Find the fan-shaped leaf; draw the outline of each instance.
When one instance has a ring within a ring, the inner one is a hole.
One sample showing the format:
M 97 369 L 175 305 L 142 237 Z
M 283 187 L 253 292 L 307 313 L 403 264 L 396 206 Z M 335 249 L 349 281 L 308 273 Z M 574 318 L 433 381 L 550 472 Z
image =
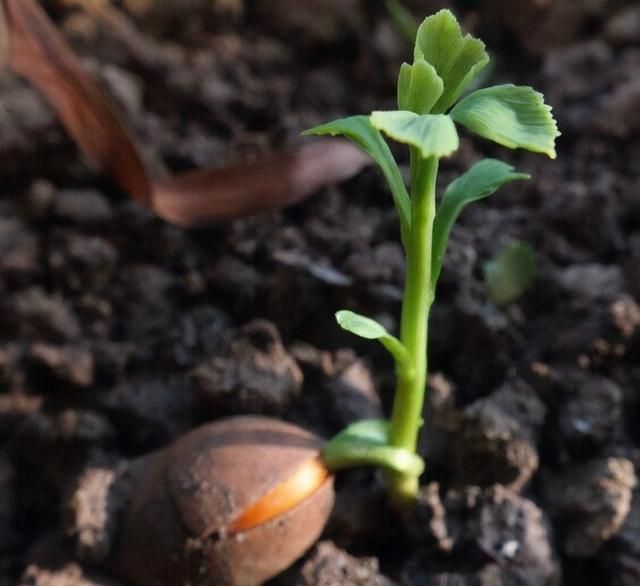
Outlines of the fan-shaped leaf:
M 444 90 L 441 96 L 431 111 L 435 113 L 443 113 L 451 107 L 469 84 L 489 62 L 489 57 L 485 50 L 484 43 L 468 34 L 463 36 L 459 25 L 454 15 L 448 10 L 444 9 L 424 20 L 418 30 L 414 52 L 414 60 L 423 59 L 433 66 L 444 83 Z
M 376 111 L 371 114 L 370 118 L 372 126 L 383 132 L 396 141 L 416 147 L 424 158 L 434 157 L 439 158 L 450 155 L 457 150 L 459 143 L 458 134 L 450 117 L 442 114 L 434 115 L 428 114 L 420 115 L 407 111 Z
M 475 91 L 464 98 L 451 110 L 450 115 L 455 121 L 478 135 L 510 148 L 522 148 L 527 150 L 547 154 L 551 159 L 556 157 L 555 140 L 560 134 L 550 108 L 544 101 L 544 96 L 530 87 L 505 84 Z

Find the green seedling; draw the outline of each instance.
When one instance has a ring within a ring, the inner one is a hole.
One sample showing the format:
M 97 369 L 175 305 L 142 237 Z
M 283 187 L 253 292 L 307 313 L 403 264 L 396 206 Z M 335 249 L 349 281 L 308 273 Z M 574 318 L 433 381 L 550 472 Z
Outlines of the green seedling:
M 489 299 L 497 305 L 501 306 L 510 304 L 520 298 L 534 283 L 536 276 L 536 270 L 535 253 L 529 244 L 517 241 L 513 241 L 506 246 L 491 260 L 484 265 L 484 281 Z
M 341 327 L 365 338 L 379 341 L 395 360 L 398 386 L 390 420 L 365 420 L 351 425 L 328 442 L 300 427 L 271 418 L 248 416 L 221 419 L 198 427 L 163 448 L 114 469 L 108 492 L 103 483 L 88 482 L 97 492 L 89 497 L 80 482 L 77 501 L 99 503 L 105 529 L 96 529 L 95 551 L 87 552 L 93 561 L 103 559 L 126 581 L 139 586 L 171 586 L 185 583 L 221 586 L 258 586 L 298 559 L 323 531 L 334 501 L 333 472 L 353 466 L 372 465 L 385 469 L 392 496 L 399 504 L 415 498 L 424 464 L 416 449 L 427 377 L 427 325 L 449 236 L 456 219 L 468 203 L 487 197 L 507 182 L 528 177 L 500 161 L 489 159 L 479 162 L 449 185 L 440 199 L 436 199 L 436 177 L 440 159 L 453 154 L 458 148 L 457 124 L 507 147 L 528 149 L 555 157 L 556 125 L 540 94 L 530 88 L 505 85 L 475 91 L 460 99 L 489 61 L 482 42 L 462 33 L 452 13 L 444 10 L 425 20 L 417 31 L 413 64 L 402 64 L 398 82 L 398 110 L 342 119 L 313 129 L 308 134 L 343 134 L 376 160 L 388 182 L 399 217 L 406 262 L 405 290 L 399 336 L 395 336 L 373 320 L 346 310 L 336 314 Z M 35 40 L 51 34 L 33 0 L 0 0 L 20 32 L 32 26 Z M 408 145 L 412 180 L 408 191 L 384 136 Z M 43 63 L 39 60 L 27 59 L 27 68 Z M 76 525 L 83 528 L 84 516 L 80 512 Z M 78 91 L 89 86 L 76 79 Z M 309 172 L 295 176 L 309 181 Z
M 423 21 L 417 30 L 412 64 L 402 63 L 397 84 L 398 109 L 344 118 L 307 130 L 308 135 L 344 135 L 371 156 L 379 166 L 388 184 L 399 218 L 406 261 L 406 269 L 399 337 L 394 336 L 373 320 L 350 311 L 339 311 L 336 317 L 342 328 L 364 338 L 378 340 L 391 353 L 396 365 L 397 387 L 390 421 L 361 421 L 351 426 L 328 442 L 323 451 L 324 461 L 331 470 L 367 464 L 384 467 L 393 500 L 401 503 L 415 498 L 424 464 L 416 449 L 420 430 L 427 378 L 428 320 L 452 227 L 466 205 L 489 196 L 505 183 L 530 177 L 514 170 L 511 165 L 494 159 L 481 160 L 450 184 L 438 200 L 436 196 L 436 181 L 440 159 L 453 155 L 459 147 L 458 125 L 483 138 L 513 149 L 519 148 L 556 158 L 555 141 L 559 134 L 555 121 L 541 94 L 529 87 L 506 84 L 476 90 L 461 98 L 488 63 L 489 57 L 482 42 L 468 34 L 463 36 L 456 18 L 449 10 L 443 10 Z M 408 191 L 385 138 L 407 145 L 410 159 L 410 187 Z

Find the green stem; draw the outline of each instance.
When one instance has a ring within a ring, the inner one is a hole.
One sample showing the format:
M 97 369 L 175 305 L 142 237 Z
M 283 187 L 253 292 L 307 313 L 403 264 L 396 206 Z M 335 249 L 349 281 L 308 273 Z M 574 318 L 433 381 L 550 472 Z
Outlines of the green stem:
M 428 320 L 432 299 L 431 271 L 432 235 L 435 212 L 435 184 L 438 167 L 438 158 L 421 159 L 416 150 L 412 148 L 411 157 L 412 178 L 411 229 L 408 240 L 404 298 L 402 311 L 400 339 L 406 349 L 408 358 L 406 367 L 399 370 L 397 388 L 391 420 L 390 442 L 393 447 L 415 452 L 422 420 L 422 414 L 427 376 L 427 346 Z M 414 475 L 391 473 L 388 477 L 392 497 L 397 501 L 406 501 L 415 497 L 418 487 L 418 477 Z

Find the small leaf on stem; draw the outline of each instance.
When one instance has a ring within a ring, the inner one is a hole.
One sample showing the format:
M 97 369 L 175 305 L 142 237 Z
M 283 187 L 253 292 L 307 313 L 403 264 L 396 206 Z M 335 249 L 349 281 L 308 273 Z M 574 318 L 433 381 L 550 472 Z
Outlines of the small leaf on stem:
M 435 287 L 440 274 L 446 248 L 452 228 L 457 218 L 467 204 L 487 197 L 495 192 L 499 187 L 511 181 L 530 178 L 528 174 L 516 172 L 512 166 L 495 159 L 486 159 L 476 163 L 465 173 L 456 179 L 448 186 L 437 210 L 433 230 L 432 267 L 432 287 Z
M 427 114 L 432 108 L 442 94 L 444 86 L 442 80 L 437 74 L 435 68 L 423 59 L 415 60 L 413 66 L 403 62 L 400 70 L 397 87 L 397 99 L 399 109 L 413 112 L 417 114 Z
M 556 157 L 555 140 L 560 134 L 551 112 L 551 107 L 545 104 L 543 95 L 527 86 L 516 86 L 512 84 L 505 84 L 475 91 L 464 98 L 451 110 L 450 115 L 454 121 L 464 126 L 472 132 L 509 148 L 522 148 L 533 152 L 544 153 L 552 159 Z
M 379 466 L 395 473 L 417 477 L 424 471 L 424 462 L 419 455 L 409 450 L 392 446 L 389 439 L 390 423 L 383 420 L 362 420 L 352 424 L 332 438 L 324 447 L 321 455 L 323 462 L 329 470 L 334 471 L 355 466 Z
M 379 166 L 383 173 L 392 193 L 393 200 L 399 215 L 403 234 L 408 233 L 410 226 L 410 202 L 408 194 L 396 162 L 386 142 L 378 130 L 372 126 L 368 116 L 358 115 L 335 120 L 331 122 L 306 130 L 302 135 L 329 135 L 334 136 L 341 135 L 352 141 L 373 158 Z
M 384 327 L 373 319 L 367 317 L 348 310 L 341 310 L 336 313 L 336 319 L 339 325 L 345 330 L 366 339 L 377 340 L 384 345 L 387 350 L 391 353 L 398 365 L 404 364 L 406 360 L 406 350 L 401 342 L 395 337 L 388 333 Z
M 420 115 L 407 111 L 375 111 L 370 116 L 371 124 L 376 128 L 398 142 L 416 147 L 425 159 L 431 157 L 439 158 L 451 155 L 459 147 L 459 138 L 454 124 L 449 116 L 442 114 L 428 114 Z

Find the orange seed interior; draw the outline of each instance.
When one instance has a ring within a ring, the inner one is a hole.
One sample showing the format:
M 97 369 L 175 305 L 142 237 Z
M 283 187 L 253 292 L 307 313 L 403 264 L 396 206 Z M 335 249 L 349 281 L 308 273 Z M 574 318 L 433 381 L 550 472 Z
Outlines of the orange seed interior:
M 231 524 L 229 528 L 233 532 L 245 531 L 268 521 L 289 510 L 311 495 L 322 485 L 330 474 L 319 457 L 308 460 L 289 478 L 277 485 L 256 502 L 246 508 Z

